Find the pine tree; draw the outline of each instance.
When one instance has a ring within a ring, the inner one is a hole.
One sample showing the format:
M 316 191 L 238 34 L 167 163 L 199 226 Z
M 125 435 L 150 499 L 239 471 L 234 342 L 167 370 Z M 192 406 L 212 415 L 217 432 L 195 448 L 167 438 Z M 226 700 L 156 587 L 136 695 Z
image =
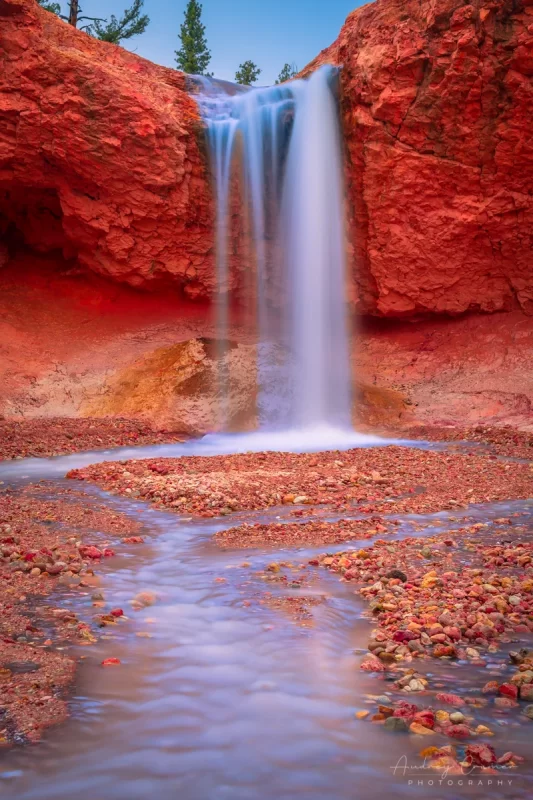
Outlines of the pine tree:
M 250 85 L 256 82 L 262 70 L 253 62 L 248 60 L 239 65 L 239 68 L 235 75 L 235 81 L 242 85 Z
M 285 64 L 279 74 L 278 78 L 275 82 L 275 84 L 279 84 L 289 80 L 293 78 L 297 75 L 298 71 L 296 64 L 285 63 Z
M 49 0 L 37 0 L 38 3 L 46 10 L 54 13 L 74 27 L 78 28 L 78 23 L 84 20 L 96 21 L 96 18 L 84 16 L 79 16 L 83 13 L 78 0 L 68 0 L 67 5 L 68 11 L 66 15 L 62 13 L 60 4 Z M 80 30 L 86 30 L 88 26 L 80 26 Z M 98 21 L 106 21 L 102 20 L 98 19 Z
M 202 5 L 196 0 L 189 0 L 184 15 L 184 21 L 181 26 L 179 37 L 181 41 L 181 48 L 175 52 L 177 68 L 188 74 L 207 75 L 206 70 L 211 59 L 211 54 L 208 48 L 205 33 L 205 27 L 201 21 Z
M 144 0 L 134 0 L 133 4 L 130 8 L 125 10 L 120 20 L 117 20 L 112 14 L 109 22 L 97 20 L 87 28 L 87 33 L 101 40 L 117 44 L 121 41 L 143 33 L 148 25 L 150 21 L 149 17 L 141 12 L 143 6 Z
M 145 31 L 150 21 L 148 16 L 140 13 L 145 0 L 134 0 L 131 8 L 125 10 L 122 17 L 118 20 L 112 14 L 110 20 L 85 16 L 78 0 L 68 0 L 68 14 L 62 15 L 60 4 L 49 0 L 36 0 L 46 10 L 56 14 L 71 25 L 84 31 L 98 39 L 117 44 L 124 39 L 128 39 Z M 81 25 L 80 22 L 93 23 Z
M 47 0 L 36 0 L 42 8 L 46 10 L 59 16 L 61 15 L 61 7 L 59 3 L 51 2 Z

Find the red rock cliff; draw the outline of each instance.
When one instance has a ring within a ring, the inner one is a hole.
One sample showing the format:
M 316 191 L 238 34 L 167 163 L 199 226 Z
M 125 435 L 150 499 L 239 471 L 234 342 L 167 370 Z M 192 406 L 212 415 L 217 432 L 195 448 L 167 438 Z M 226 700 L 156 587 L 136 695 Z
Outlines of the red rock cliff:
M 378 0 L 351 13 L 336 43 L 312 63 L 328 60 L 342 64 L 342 96 L 355 277 L 362 312 L 390 316 L 533 308 L 533 141 L 530 130 L 533 107 L 533 0 L 496 0 L 466 4 L 460 0 Z M 92 39 L 39 8 L 33 0 L 0 0 L 0 225 L 15 227 L 32 248 L 42 252 L 59 250 L 92 271 L 135 286 L 153 288 L 163 284 L 184 287 L 189 295 L 208 294 L 213 284 L 213 210 L 199 120 L 194 102 L 186 95 L 182 73 L 156 66 L 116 46 Z
M 72 29 L 30 0 L 0 0 L 0 413 L 9 416 L 139 416 L 180 429 L 210 429 L 217 403 L 206 377 L 211 369 L 211 349 L 200 337 L 216 337 L 207 305 L 187 300 L 209 295 L 214 283 L 212 202 L 200 123 L 194 101 L 184 92 L 184 76 Z M 533 399 L 532 135 L 533 0 L 463 4 L 456 0 L 379 0 L 350 14 L 337 42 L 314 61 L 342 63 L 342 93 L 353 270 L 361 310 L 374 317 L 361 329 L 356 350 L 357 375 L 377 404 L 380 422 L 461 422 L 485 419 L 531 426 Z M 233 411 L 236 425 L 250 416 L 247 399 L 253 394 L 253 336 L 234 325 L 229 365 L 239 377 Z M 473 313 L 452 319 L 465 311 L 505 311 L 494 315 Z M 236 252 L 232 266 L 247 266 Z M 427 319 L 414 325 L 409 320 L 423 314 Z
M 466 3 L 461 0 L 378 0 L 351 13 L 336 43 L 315 61 L 342 63 L 343 115 L 348 164 L 348 189 L 353 211 L 352 231 L 361 286 L 362 309 L 379 315 L 406 316 L 421 313 L 455 314 L 469 310 L 487 312 L 520 307 L 530 314 L 533 310 L 533 31 L 533 0 L 491 0 Z
M 213 274 L 212 242 L 213 210 L 204 157 L 201 151 L 202 133 L 195 102 L 186 94 L 184 74 L 157 66 L 114 45 L 97 41 L 41 9 L 33 0 L 0 0 L 0 234 L 15 227 L 32 249 L 42 252 L 58 250 L 92 271 L 135 286 L 173 282 L 193 295 L 211 285 Z

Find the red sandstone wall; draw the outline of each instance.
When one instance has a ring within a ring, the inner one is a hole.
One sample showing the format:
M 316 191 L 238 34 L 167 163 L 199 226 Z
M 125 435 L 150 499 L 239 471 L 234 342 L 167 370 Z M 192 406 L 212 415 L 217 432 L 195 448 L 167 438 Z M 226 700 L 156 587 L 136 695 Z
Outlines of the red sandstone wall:
M 337 41 L 307 68 L 329 60 L 342 64 L 342 102 L 347 155 L 347 184 L 351 214 L 352 266 L 362 312 L 390 316 L 533 308 L 533 138 L 530 133 L 533 110 L 533 0 L 496 0 L 466 4 L 461 0 L 378 0 L 350 14 Z M 184 75 L 146 61 L 116 46 L 92 39 L 39 8 L 33 0 L 0 0 L 0 226 L 15 225 L 29 246 L 44 253 L 59 249 L 89 270 L 143 288 L 183 287 L 191 297 L 208 294 L 213 286 L 213 211 L 200 123 L 195 104 L 184 91 Z M 235 253 L 233 266 L 245 266 L 246 257 Z
M 0 0 L 0 233 L 6 232 L 11 221 L 34 250 L 45 252 L 58 249 L 92 271 L 135 286 L 162 283 L 183 286 L 192 297 L 213 285 L 213 207 L 202 147 L 203 137 L 195 103 L 184 90 L 184 74 L 157 66 L 114 45 L 95 40 L 41 9 L 33 0 Z
M 362 311 L 389 316 L 407 316 L 422 313 L 456 314 L 469 310 L 489 312 L 520 307 L 531 314 L 533 307 L 533 0 L 491 0 L 466 3 L 461 0 L 378 0 L 350 14 L 336 43 L 316 60 L 342 64 L 343 112 L 348 164 L 348 190 L 353 212 L 352 231 L 359 277 Z
M 533 0 L 466 4 L 453 0 L 379 0 L 350 14 L 337 42 L 312 63 L 342 63 L 342 97 L 353 249 L 351 262 L 361 311 L 375 316 L 425 318 L 424 322 L 377 320 L 360 333 L 356 357 L 358 374 L 379 407 L 382 423 L 455 422 L 493 419 L 531 426 L 533 395 L 533 257 L 531 252 L 533 179 Z M 0 415 L 43 416 L 132 413 L 126 394 L 142 372 L 142 394 L 135 398 L 144 416 L 157 422 L 161 419 L 161 381 L 171 395 L 179 359 L 174 353 L 175 343 L 216 335 L 205 305 L 177 301 L 183 289 L 188 299 L 209 295 L 214 283 L 212 200 L 196 106 L 184 90 L 184 76 L 78 32 L 28 0 L 0 0 Z M 241 343 L 240 361 L 254 363 L 246 333 L 236 326 L 231 337 Z M 190 397 L 169 398 L 169 408 L 191 420 Z M 509 311 L 491 316 L 475 314 L 449 319 L 466 311 Z M 231 266 L 246 268 L 246 257 L 236 252 Z M 244 223 L 235 208 L 234 230 Z M 212 403 L 202 395 L 197 407 Z

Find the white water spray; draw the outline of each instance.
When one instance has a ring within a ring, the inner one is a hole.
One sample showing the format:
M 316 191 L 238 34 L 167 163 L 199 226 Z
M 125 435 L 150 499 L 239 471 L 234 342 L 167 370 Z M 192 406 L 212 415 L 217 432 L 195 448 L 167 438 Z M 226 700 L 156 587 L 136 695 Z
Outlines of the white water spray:
M 336 69 L 324 65 L 307 80 L 296 80 L 269 88 L 246 89 L 201 77 L 199 103 L 206 123 L 215 187 L 217 213 L 218 334 L 224 342 L 228 337 L 228 278 L 229 216 L 232 169 L 241 168 L 251 221 L 257 289 L 258 367 L 260 423 L 261 432 L 303 431 L 324 438 L 329 430 L 337 441 L 340 435 L 351 435 L 351 382 L 345 290 L 345 267 L 344 212 L 341 147 L 335 89 Z M 276 347 L 288 354 L 282 366 L 271 356 Z

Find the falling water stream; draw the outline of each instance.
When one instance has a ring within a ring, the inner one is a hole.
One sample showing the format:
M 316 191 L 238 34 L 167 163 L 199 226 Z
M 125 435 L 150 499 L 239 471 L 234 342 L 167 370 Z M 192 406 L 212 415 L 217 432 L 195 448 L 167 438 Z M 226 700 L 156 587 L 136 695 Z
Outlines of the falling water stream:
M 345 285 L 344 199 L 341 146 L 335 90 L 337 70 L 325 65 L 308 78 L 261 89 L 239 88 L 204 78 L 200 80 L 199 104 L 206 123 L 217 208 L 216 243 L 217 257 L 219 338 L 223 343 L 229 339 L 228 290 L 230 283 L 228 253 L 231 242 L 231 206 L 236 172 L 243 176 L 244 190 L 243 205 L 248 206 L 251 225 L 252 248 L 248 269 L 255 272 L 255 297 L 258 338 L 258 367 L 260 430 L 304 432 L 312 437 L 319 431 L 329 430 L 351 435 L 351 379 Z M 272 354 L 278 350 L 286 352 L 284 363 L 277 363 Z M 228 387 L 223 379 L 222 396 L 227 396 Z M 285 408 L 279 396 L 287 397 Z

